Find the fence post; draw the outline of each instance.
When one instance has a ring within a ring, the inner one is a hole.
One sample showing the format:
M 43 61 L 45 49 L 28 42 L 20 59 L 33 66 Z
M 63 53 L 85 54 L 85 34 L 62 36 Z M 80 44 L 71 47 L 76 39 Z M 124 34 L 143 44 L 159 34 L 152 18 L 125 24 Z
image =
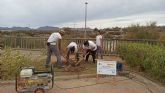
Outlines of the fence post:
M 2 79 L 2 64 L 0 64 L 0 79 Z
M 2 37 L 4 41 L 4 45 L 5 47 L 7 46 L 12 48 L 23 49 L 37 49 L 46 48 L 47 37 L 21 37 L 9 36 L 5 36 L 3 37 Z M 147 43 L 151 45 L 154 44 L 158 44 L 158 41 L 152 40 L 143 40 L 131 39 L 133 40 L 129 39 L 116 39 L 104 38 L 103 43 L 104 43 L 103 50 L 104 55 L 110 55 L 112 53 L 117 53 L 116 48 L 119 44 L 120 43 L 127 43 L 136 42 L 143 43 Z M 69 42 L 74 41 L 77 43 L 79 48 L 83 46 L 82 45 L 85 39 L 81 38 L 65 38 L 63 39 L 62 40 L 62 44 L 61 48 L 64 48 Z M 89 40 L 95 41 L 95 38 L 89 38 Z M 1 48 L 1 44 L 0 42 L 0 46 Z

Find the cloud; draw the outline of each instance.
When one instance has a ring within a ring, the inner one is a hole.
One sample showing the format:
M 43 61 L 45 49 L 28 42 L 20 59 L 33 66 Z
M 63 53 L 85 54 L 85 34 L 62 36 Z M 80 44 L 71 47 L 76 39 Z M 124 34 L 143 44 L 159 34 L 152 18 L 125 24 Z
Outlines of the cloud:
M 87 19 L 90 21 L 94 20 L 111 19 L 140 14 L 151 12 L 165 11 L 165 5 L 164 7 L 165 0 L 4 0 L 0 0 L 0 7 L 1 5 L 0 12 L 0 26 L 25 26 L 29 25 L 33 27 L 50 25 L 48 26 L 57 26 L 62 25 L 64 26 L 69 23 L 73 23 L 77 22 L 84 21 L 85 3 L 86 1 L 88 2 L 87 9 L 87 14 L 88 12 Z M 125 19 L 124 20 L 128 21 L 130 21 Z M 122 20 L 123 20 L 123 19 L 119 19 Z M 122 21 L 117 21 L 120 22 Z
M 160 11 L 162 12 L 151 12 L 147 13 L 139 14 L 128 16 L 118 17 L 114 18 L 110 18 L 97 20 L 87 21 L 87 27 L 96 28 L 102 28 L 115 27 L 119 26 L 117 27 L 126 27 L 131 25 L 134 24 L 146 25 L 149 22 L 157 22 L 157 25 L 165 25 L 165 11 Z M 81 27 L 83 26 L 84 28 L 84 22 L 77 22 L 76 25 L 77 27 Z M 71 27 L 72 27 L 73 23 L 72 25 L 67 25 Z M 67 24 L 72 24 L 70 23 L 69 23 Z

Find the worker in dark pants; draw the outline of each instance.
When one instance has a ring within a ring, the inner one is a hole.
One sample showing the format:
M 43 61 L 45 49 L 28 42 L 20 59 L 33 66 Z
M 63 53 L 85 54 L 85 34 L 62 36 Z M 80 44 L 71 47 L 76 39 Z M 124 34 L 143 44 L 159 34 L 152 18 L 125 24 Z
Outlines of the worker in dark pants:
M 96 61 L 95 58 L 96 60 L 96 55 L 97 47 L 95 43 L 92 41 L 88 40 L 84 42 L 83 47 L 84 52 L 83 53 L 84 57 L 86 54 L 85 62 L 88 62 L 89 55 L 91 54 L 93 59 L 93 63 L 97 62 Z

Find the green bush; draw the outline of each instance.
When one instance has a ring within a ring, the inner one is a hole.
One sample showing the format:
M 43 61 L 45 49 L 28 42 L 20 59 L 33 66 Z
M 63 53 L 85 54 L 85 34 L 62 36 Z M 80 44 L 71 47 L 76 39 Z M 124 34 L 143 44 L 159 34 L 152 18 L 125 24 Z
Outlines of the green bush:
M 2 79 L 7 80 L 13 79 L 15 78 L 15 74 L 19 72 L 16 71 L 18 71 L 20 67 L 24 67 L 33 66 L 38 69 L 42 69 L 44 68 L 43 63 L 45 62 L 41 62 L 44 60 L 40 59 L 33 59 L 32 61 L 30 53 L 29 55 L 24 55 L 17 51 L 13 51 L 12 49 L 8 48 L 4 49 L 4 52 L 1 53 L 0 58 L 0 64 L 1 64 L 0 68 L 3 73 L 1 73 Z
M 159 80 L 161 82 L 165 83 L 165 67 L 164 69 L 165 65 L 165 51 L 164 47 L 161 47 L 157 45 L 152 45 L 152 46 L 147 44 L 137 43 L 123 43 L 125 44 L 120 44 L 117 49 L 118 49 L 118 51 L 122 58 L 127 62 L 129 66 L 133 68 L 138 68 L 143 70 L 140 71 L 143 71 L 148 75 L 155 79 Z

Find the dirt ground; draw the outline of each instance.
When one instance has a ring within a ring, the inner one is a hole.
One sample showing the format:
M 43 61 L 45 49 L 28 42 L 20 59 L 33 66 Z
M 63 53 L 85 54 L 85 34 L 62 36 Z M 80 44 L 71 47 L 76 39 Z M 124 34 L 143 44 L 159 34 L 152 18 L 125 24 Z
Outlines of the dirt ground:
M 46 56 L 45 51 L 42 50 L 38 51 L 22 50 L 16 50 L 14 51 L 19 51 L 21 54 L 29 56 L 33 59 L 36 60 L 43 59 L 40 61 L 44 61 L 40 63 L 44 64 L 46 60 Z M 90 54 L 89 59 L 89 60 L 88 64 L 83 65 L 85 66 L 85 69 L 81 70 L 79 74 L 96 74 L 96 69 L 97 71 L 96 66 L 97 68 L 96 62 L 94 65 L 92 62 L 92 57 Z M 56 75 L 72 75 L 77 74 L 76 71 L 70 71 L 68 72 L 63 69 L 61 69 L 55 68 L 55 71 Z M 103 60 L 112 61 L 123 62 L 121 58 L 118 56 L 110 55 L 112 56 L 105 56 L 104 55 Z M 56 59 L 55 55 L 52 55 L 51 59 L 51 63 L 53 63 L 53 65 L 56 61 Z M 61 56 L 63 64 L 64 63 L 66 62 L 66 61 L 65 57 L 64 59 L 65 54 L 61 54 L 64 56 Z M 83 60 L 82 54 L 80 54 L 80 55 L 80 60 L 84 61 Z
M 43 53 L 43 50 L 39 51 L 35 51 L 25 50 L 17 50 L 15 51 L 19 51 L 21 54 L 29 56 L 29 54 L 32 59 L 41 58 L 46 60 L 46 55 L 47 54 Z M 110 56 L 103 56 L 103 59 L 102 60 L 112 61 L 123 62 L 121 58 L 118 56 L 112 55 L 108 55 Z M 55 55 L 52 55 L 51 60 L 52 63 L 55 63 L 56 62 L 56 58 Z M 64 58 L 65 54 L 61 54 L 64 56 L 61 56 L 62 60 L 62 62 L 65 62 L 67 60 Z M 89 58 L 89 62 L 93 61 L 92 60 L 92 56 L 90 54 Z M 80 54 L 80 60 L 83 60 L 82 54 Z

